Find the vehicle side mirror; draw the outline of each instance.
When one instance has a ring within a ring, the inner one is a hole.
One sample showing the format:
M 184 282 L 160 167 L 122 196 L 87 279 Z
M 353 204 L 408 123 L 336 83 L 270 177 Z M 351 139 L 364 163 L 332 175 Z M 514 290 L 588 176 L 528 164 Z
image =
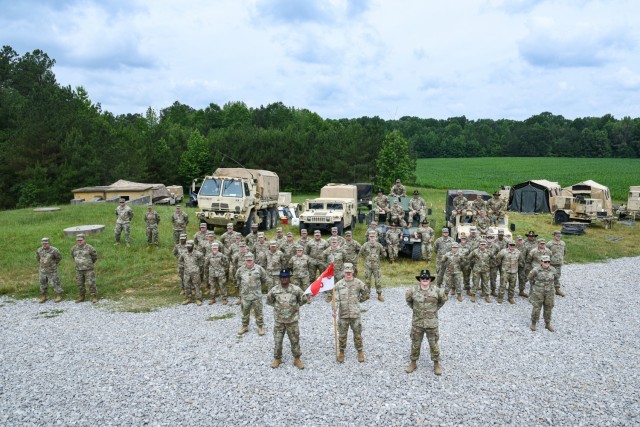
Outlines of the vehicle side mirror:
M 516 225 L 513 223 L 511 223 L 510 226 L 510 231 L 513 232 L 516 230 Z
M 427 211 L 427 215 L 430 216 L 432 215 L 432 210 L 430 207 Z

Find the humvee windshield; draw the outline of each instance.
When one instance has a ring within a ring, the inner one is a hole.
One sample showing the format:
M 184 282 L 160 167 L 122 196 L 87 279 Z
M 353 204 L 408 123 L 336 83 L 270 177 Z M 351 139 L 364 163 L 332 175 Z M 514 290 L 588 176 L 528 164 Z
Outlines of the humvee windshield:
M 327 205 L 327 209 L 330 210 L 342 210 L 343 208 L 343 204 L 341 203 L 328 203 Z
M 212 178 L 214 179 L 205 179 L 199 191 L 199 195 L 204 196 L 220 196 L 220 185 L 221 183 L 219 179 Z
M 324 208 L 324 204 L 320 202 L 310 202 L 309 205 L 309 209 L 322 209 Z
M 242 185 L 241 181 L 237 180 L 225 180 L 223 185 L 223 189 L 222 196 L 225 197 L 242 197 L 243 195 L 242 189 Z

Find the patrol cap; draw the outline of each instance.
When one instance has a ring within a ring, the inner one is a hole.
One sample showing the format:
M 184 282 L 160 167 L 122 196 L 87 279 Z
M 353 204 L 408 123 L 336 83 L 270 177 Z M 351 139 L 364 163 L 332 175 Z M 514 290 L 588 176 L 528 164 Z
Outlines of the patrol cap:
M 308 233 L 307 230 L 308 229 L 301 229 L 300 232 L 302 234 L 306 234 Z
M 287 232 L 286 235 L 288 237 L 293 237 L 293 233 L 291 232 Z
M 485 237 L 487 238 L 491 238 L 491 239 L 495 238 L 495 235 L 493 234 L 489 234 Z
M 314 233 L 314 235 L 321 235 L 321 231 L 319 230 L 315 230 Z
M 258 232 L 257 238 L 258 237 L 265 237 L 264 232 Z
M 253 253 L 249 252 L 248 251 L 245 255 L 245 260 L 254 260 L 255 258 Z
M 216 242 L 211 244 L 211 248 L 219 248 L 219 243 Z
M 185 239 L 187 238 L 187 234 L 185 233 L 181 233 L 179 237 L 181 239 Z
M 333 242 L 337 243 L 338 241 L 337 237 L 333 236 L 329 238 L 329 242 L 331 243 L 335 243 Z
M 84 240 L 85 236 L 85 234 L 81 233 L 76 235 L 76 240 Z
M 379 193 L 383 193 L 383 189 L 382 188 L 378 188 L 377 191 Z
M 228 229 L 232 229 L 234 225 L 232 224 L 234 223 L 228 223 L 227 226 Z
M 394 182 L 399 183 L 402 181 L 400 179 L 395 179 L 397 180 Z
M 254 228 L 256 229 L 258 228 L 258 224 L 254 223 L 252 225 L 251 223 L 251 228 L 254 229 Z
M 214 231 L 210 230 L 208 231 L 207 231 L 205 235 L 208 236 L 215 236 L 215 235 Z
M 207 223 L 203 222 L 202 221 L 199 225 L 200 228 L 205 227 L 207 227 Z
M 271 240 L 269 243 L 270 248 L 272 246 L 278 247 L 277 246 L 277 242 L 275 240 Z
M 470 227 L 470 233 L 473 232 L 477 232 L 477 231 L 476 227 Z
M 563 233 L 559 230 L 557 230 L 553 232 L 553 235 L 560 235 Z
M 413 195 L 419 195 L 419 193 L 416 189 L 413 193 Z
M 353 273 L 354 271 L 354 265 L 351 263 L 345 263 L 344 266 L 343 272 L 349 272 Z
M 148 203 L 147 205 L 148 209 L 149 207 L 153 207 L 153 204 L 152 203 Z
M 515 246 L 516 244 L 516 242 L 512 240 L 510 240 L 506 243 L 510 246 Z
M 239 244 L 239 247 L 245 247 L 247 246 L 245 242 L 241 241 Z
M 499 229 L 498 231 L 498 235 L 504 235 L 505 233 L 503 229 Z
M 459 248 L 460 245 L 458 244 L 460 243 L 454 242 L 451 246 L 451 248 Z
M 302 251 L 304 249 L 303 246 L 299 245 L 296 245 L 295 247 L 296 251 Z
M 282 232 L 283 231 L 282 227 L 277 227 L 276 232 Z
M 279 277 L 290 277 L 290 272 L 286 269 L 282 269 L 279 274 Z
M 488 243 L 484 240 L 480 240 L 479 245 L 485 245 Z
M 182 207 L 180 206 L 182 205 L 178 204 L 174 206 L 177 208 L 175 209 L 178 209 Z
M 546 255 L 544 255 L 540 258 L 542 262 L 547 261 L 549 262 L 550 260 L 550 256 Z
M 344 233 L 345 237 L 348 236 L 352 236 L 352 232 L 351 231 L 347 231 Z
M 444 232 L 448 233 L 449 231 L 449 229 L 445 227 L 443 227 L 441 231 L 444 233 Z
M 124 203 L 127 201 L 123 198 L 120 198 L 119 201 L 119 203 Z
M 541 238 L 537 240 L 538 242 L 539 243 L 546 244 L 546 240 L 543 238 Z
M 524 240 L 522 235 L 518 235 L 517 238 L 517 240 Z
M 375 231 L 369 231 L 368 234 L 369 237 L 373 236 L 374 238 L 377 234 L 377 232 Z
M 47 243 L 51 240 L 47 237 L 43 237 L 41 240 L 42 243 L 48 242 Z
M 331 227 L 331 232 L 335 232 L 333 231 L 337 232 L 338 230 L 338 228 L 336 227 Z
M 194 241 L 192 240 L 188 240 L 186 243 L 187 246 L 194 246 Z

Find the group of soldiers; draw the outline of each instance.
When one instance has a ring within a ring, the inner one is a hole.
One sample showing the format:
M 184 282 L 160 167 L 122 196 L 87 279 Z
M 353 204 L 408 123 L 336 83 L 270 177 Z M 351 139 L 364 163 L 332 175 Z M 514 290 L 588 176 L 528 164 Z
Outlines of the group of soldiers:
M 493 198 L 485 201 L 480 194 L 476 195 L 475 199 L 470 202 L 463 194 L 462 190 L 458 190 L 452 201 L 453 207 L 450 220 L 454 224 L 458 215 L 464 216 L 471 210 L 474 225 L 476 225 L 482 235 L 487 235 L 490 226 L 497 226 L 504 223 L 504 219 L 508 206 L 507 201 L 501 198 L 499 192 L 493 192 Z

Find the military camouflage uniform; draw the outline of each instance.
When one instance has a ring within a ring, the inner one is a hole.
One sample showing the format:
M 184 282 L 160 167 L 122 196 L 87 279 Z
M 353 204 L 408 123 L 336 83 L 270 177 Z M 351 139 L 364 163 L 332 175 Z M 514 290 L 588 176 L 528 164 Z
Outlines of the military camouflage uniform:
M 290 259 L 294 256 L 296 255 L 296 251 L 295 247 L 297 246 L 294 240 L 289 241 L 288 239 L 281 244 L 279 248 L 280 250 L 283 254 L 283 265 L 289 265 Z
M 556 269 L 550 266 L 546 269 L 538 265 L 532 269 L 528 276 L 530 283 L 533 283 L 529 300 L 533 306 L 531 317 L 532 324 L 536 324 L 539 319 L 541 309 L 544 308 L 543 318 L 547 325 L 551 324 L 552 311 L 554 306 L 555 291 Z
M 504 223 L 504 212 L 507 207 L 506 201 L 495 197 L 489 200 L 488 200 L 486 205 L 489 212 L 490 219 L 493 224 Z
M 525 269 L 524 267 L 525 278 L 525 282 L 521 285 L 520 289 L 523 290 L 529 273 L 532 269 L 532 265 L 530 260 L 528 256 L 531 251 L 537 247 L 538 243 L 536 239 L 527 238 L 523 245 L 524 249 Z
M 266 270 L 270 277 L 270 282 L 268 286 L 270 290 L 279 283 L 279 273 L 286 265 L 284 262 L 284 258 L 283 254 L 280 250 L 276 249 L 273 253 L 270 249 L 266 255 Z
M 491 253 L 490 268 L 490 280 L 491 294 L 496 297 L 498 274 L 500 264 L 497 257 L 500 250 L 499 245 L 495 242 L 487 242 L 487 250 Z
M 395 183 L 391 188 L 390 193 L 391 195 L 401 197 L 406 196 L 406 190 L 405 186 L 400 183 Z
M 475 296 L 481 287 L 483 297 L 489 295 L 489 282 L 490 264 L 492 255 L 489 249 L 482 245 L 478 245 L 480 246 L 472 251 L 469 256 L 469 260 L 473 266 L 472 270 L 473 272 L 473 285 L 472 296 Z
M 489 231 L 489 227 L 491 226 L 491 220 L 486 216 L 479 216 L 476 220 L 476 226 L 479 231 L 481 235 L 487 235 Z
M 184 264 L 181 259 L 181 255 L 187 252 L 186 242 L 185 244 L 178 243 L 174 247 L 173 251 L 173 255 L 178 259 L 178 275 L 180 279 L 180 286 L 181 290 L 185 291 L 184 280 Z
M 431 358 L 434 362 L 440 360 L 439 337 L 438 310 L 444 305 L 447 300 L 447 294 L 440 288 L 431 284 L 428 290 L 422 290 L 419 284 L 407 290 L 405 297 L 407 304 L 411 307 L 413 312 L 412 321 L 411 342 L 412 341 L 410 357 L 412 361 L 417 361 L 420 355 L 423 338 L 426 334 L 429 343 Z
M 278 283 L 267 294 L 267 304 L 274 307 L 274 339 L 275 343 L 274 354 L 274 359 L 281 359 L 284 334 L 287 334 L 289 339 L 293 356 L 298 359 L 301 355 L 300 345 L 299 318 L 299 308 L 307 302 L 307 296 L 303 294 L 302 289 L 295 285 L 291 284 L 285 288 Z
M 189 218 L 185 211 L 178 211 L 176 210 L 172 215 L 173 232 L 173 236 L 174 244 L 179 244 L 179 238 L 180 234 L 186 233 L 186 229 L 189 222 Z
M 360 251 L 360 256 L 364 259 L 365 265 L 365 280 L 367 284 L 367 292 L 370 292 L 372 281 L 375 286 L 377 293 L 382 293 L 382 287 L 380 271 L 380 261 L 385 255 L 385 249 L 377 240 L 373 242 L 368 241 L 363 244 Z
M 395 229 L 392 227 L 387 230 L 385 235 L 385 239 L 387 243 L 387 251 L 390 262 L 393 263 L 398 259 L 398 255 L 400 242 L 402 238 L 402 230 L 396 227 Z
M 334 248 L 331 246 L 324 250 L 323 255 L 324 264 L 328 266 L 330 263 L 334 263 L 334 280 L 336 281 L 341 280 L 344 276 L 344 271 L 345 255 L 343 250 L 339 247 Z
M 195 297 L 196 300 L 200 300 L 202 296 L 200 285 L 204 267 L 204 258 L 202 253 L 194 248 L 191 252 L 186 251 L 180 255 L 179 263 L 182 262 L 184 269 L 184 278 L 185 294 L 187 298 L 191 299 Z
M 245 241 L 247 245 L 248 250 L 252 252 L 253 252 L 254 246 L 258 239 L 258 235 L 257 230 L 255 233 L 251 232 L 245 237 Z
M 144 218 L 146 225 L 146 232 L 147 242 L 149 246 L 153 244 L 159 246 L 158 226 L 160 221 L 160 216 L 154 209 L 149 210 L 145 213 Z
M 474 217 L 478 217 L 479 216 L 479 212 L 483 210 L 486 210 L 486 202 L 481 198 L 475 198 L 477 199 L 473 201 L 471 205 L 471 210 L 472 208 Z
M 402 227 L 406 227 L 407 225 L 406 221 L 405 220 L 405 212 L 403 208 L 398 204 L 397 205 L 394 203 L 390 210 L 390 223 L 393 223 L 395 221 Z
M 122 231 L 124 230 L 125 236 L 125 241 L 130 244 L 130 223 L 133 218 L 134 214 L 132 209 L 127 205 L 119 206 L 115 209 L 116 218 L 115 235 L 115 241 L 119 244 Z
M 560 280 L 562 267 L 566 253 L 566 243 L 561 240 L 557 241 L 553 239 L 547 242 L 546 246 L 551 252 L 550 261 L 551 259 L 551 266 L 555 268 L 556 272 L 555 279 L 555 289 L 557 290 L 561 288 Z
M 77 244 L 72 247 L 71 252 L 71 256 L 74 260 L 76 268 L 76 281 L 78 288 L 79 296 L 84 298 L 86 290 L 86 285 L 87 281 L 92 296 L 97 296 L 97 291 L 94 266 L 97 260 L 97 252 L 94 247 L 86 243 L 82 244 L 84 245 Z
M 315 280 L 324 270 L 326 267 L 324 263 L 324 257 L 323 252 L 327 249 L 329 245 L 325 240 L 321 239 L 317 240 L 315 238 L 310 240 L 307 244 L 304 249 L 304 253 L 309 257 L 310 264 L 310 268 L 309 272 L 311 281 Z
M 239 268 L 236 273 L 236 282 L 240 288 L 242 317 L 242 327 L 248 327 L 249 323 L 251 310 L 253 309 L 257 326 L 262 327 L 264 323 L 263 314 L 262 291 L 262 285 L 267 286 L 269 282 L 268 276 L 265 270 L 259 264 L 254 264 L 250 270 L 246 265 Z
M 233 253 L 232 257 L 230 258 L 229 277 L 232 280 L 235 287 L 239 289 L 239 284 L 236 280 L 236 272 L 244 266 L 245 256 L 248 252 L 246 248 L 246 243 L 244 252 L 240 249 Z
M 436 254 L 436 273 L 440 272 L 441 261 L 443 256 L 448 252 L 449 252 L 454 241 L 448 234 L 446 237 L 444 236 L 439 237 L 435 242 L 434 247 Z
M 462 265 L 464 261 L 464 257 L 459 251 L 456 253 L 450 251 L 443 256 L 441 260 L 441 268 L 437 278 L 437 285 L 441 287 L 442 283 L 445 282 L 445 293 L 448 295 L 452 288 L 459 296 L 462 292 Z
M 516 245 L 516 249 L 519 250 L 520 254 L 518 272 L 518 284 L 519 292 L 521 293 L 525 292 L 525 287 L 527 279 L 526 276 L 527 275 L 526 268 L 526 249 L 525 245 L 523 241 L 517 241 Z
M 296 241 L 296 245 L 302 246 L 303 248 L 303 250 L 306 246 L 312 239 L 311 239 L 307 236 L 305 237 L 301 237 Z
M 432 253 L 433 247 L 432 245 L 435 234 L 434 230 L 427 224 L 426 227 L 419 227 L 416 231 L 417 237 L 421 239 L 421 259 L 430 262 L 432 257 Z
M 410 199 L 408 206 L 409 212 L 409 222 L 413 224 L 414 215 L 419 214 L 419 220 L 421 224 L 426 218 L 426 203 L 423 198 L 418 196 L 414 196 L 414 197 Z
M 361 244 L 353 238 L 350 240 L 345 240 L 345 242 L 341 248 L 344 253 L 344 263 L 352 263 L 354 267 L 354 276 L 357 276 L 357 271 L 358 273 L 357 266 L 358 256 L 361 249 Z
M 373 203 L 374 218 L 377 223 L 379 221 L 379 217 L 383 212 L 386 216 L 390 210 L 389 198 L 385 195 L 378 195 L 374 198 Z
M 36 250 L 36 259 L 39 263 L 39 272 L 40 294 L 43 295 L 47 295 L 48 287 L 49 283 L 51 283 L 56 294 L 61 295 L 63 291 L 57 269 L 57 266 L 60 262 L 62 258 L 61 252 L 56 248 L 50 245 L 47 250 L 43 247 L 41 247 Z
M 296 254 L 291 258 L 289 262 L 289 266 L 292 272 L 293 283 L 304 291 L 307 289 L 310 283 L 309 275 L 309 271 L 310 261 L 308 256 L 303 254 L 299 256 Z
M 229 253 L 231 246 L 236 240 L 236 236 L 237 232 L 233 230 L 233 228 L 229 229 L 227 227 L 227 231 L 223 233 L 220 237 L 220 242 L 224 246 L 224 250 L 223 252 L 227 255 L 229 255 Z
M 545 247 L 542 249 L 538 246 L 530 250 L 527 256 L 527 262 L 532 266 L 532 270 L 536 266 L 540 266 L 542 256 L 547 256 L 551 257 L 552 253 L 549 249 Z M 530 293 L 532 292 L 532 288 L 534 284 L 531 279 L 528 273 L 527 276 L 529 280 L 530 288 Z
M 336 309 L 338 320 L 339 350 L 342 354 L 346 347 L 348 330 L 350 326 L 353 333 L 355 347 L 358 352 L 363 352 L 362 328 L 360 303 L 368 299 L 369 293 L 365 283 L 354 277 L 352 281 L 341 280 L 336 283 L 335 288 Z
M 466 240 L 466 242 L 460 241 L 459 252 L 462 257 L 461 265 L 462 275 L 462 281 L 464 290 L 469 294 L 471 289 L 471 264 L 469 260 L 469 255 L 473 249 Z
M 456 195 L 452 201 L 453 206 L 453 210 L 451 214 L 452 223 L 455 219 L 456 215 L 465 215 L 466 213 L 468 202 L 464 196 L 460 195 L 460 196 Z
M 223 302 L 227 301 L 226 274 L 229 264 L 229 260 L 227 256 L 219 251 L 215 253 L 212 251 L 205 257 L 204 266 L 204 275 L 209 287 L 211 290 L 211 295 L 212 301 L 218 295 L 222 296 Z
M 216 242 L 214 233 L 214 238 L 210 243 L 207 237 L 207 230 L 203 231 L 199 231 L 195 233 L 193 238 L 194 244 L 194 249 L 200 251 L 204 256 L 207 252 L 207 246 L 211 243 Z
M 514 251 L 510 251 L 508 248 L 502 250 L 498 253 L 497 260 L 501 266 L 501 274 L 500 287 L 498 291 L 498 298 L 503 299 L 506 285 L 508 284 L 508 298 L 511 299 L 515 297 L 515 288 L 518 275 L 519 264 L 521 259 L 520 251 L 514 248 Z

